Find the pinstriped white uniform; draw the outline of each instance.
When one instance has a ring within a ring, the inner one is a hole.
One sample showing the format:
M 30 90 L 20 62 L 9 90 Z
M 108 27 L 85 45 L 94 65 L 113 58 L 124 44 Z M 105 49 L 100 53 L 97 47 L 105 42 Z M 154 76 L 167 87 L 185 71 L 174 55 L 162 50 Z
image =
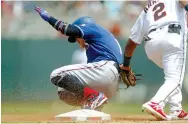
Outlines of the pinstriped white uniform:
M 182 99 L 182 95 L 181 90 L 185 71 L 186 55 L 187 49 L 186 51 L 187 43 L 186 41 L 187 37 L 187 26 L 186 13 L 184 9 L 177 0 L 150 0 L 149 7 L 147 6 L 143 12 L 140 15 L 132 29 L 130 37 L 136 44 L 141 44 L 144 36 L 147 36 L 152 39 L 145 42 L 145 50 L 148 57 L 153 62 L 164 70 L 165 79 L 164 83 L 160 88 L 156 94 L 151 100 L 151 101 L 159 103 L 163 106 L 168 102 L 170 105 L 170 111 L 177 110 L 181 110 L 182 108 L 181 103 Z M 180 34 L 176 33 L 169 33 L 169 24 L 177 24 L 181 25 Z M 157 29 L 155 30 L 150 33 L 150 29 Z

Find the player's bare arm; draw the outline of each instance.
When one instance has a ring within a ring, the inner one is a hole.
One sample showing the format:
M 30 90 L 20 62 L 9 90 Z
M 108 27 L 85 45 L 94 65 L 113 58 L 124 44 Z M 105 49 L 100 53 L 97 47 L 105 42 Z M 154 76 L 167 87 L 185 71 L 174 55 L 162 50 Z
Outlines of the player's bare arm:
M 188 1 L 183 0 L 179 0 L 180 4 L 184 7 L 187 12 L 188 10 Z
M 137 45 L 138 44 L 136 44 L 129 38 L 127 43 L 125 47 L 124 58 L 124 60 L 123 65 L 120 65 L 121 72 L 120 74 L 123 81 L 127 86 L 127 88 L 130 86 L 135 86 L 136 84 L 136 79 L 137 81 L 136 76 L 132 71 L 132 70 L 130 66 L 130 62 L 135 49 Z
M 145 17 L 146 13 L 143 11 L 142 11 L 136 21 L 133 27 L 132 27 L 130 35 L 124 50 L 124 60 L 123 65 L 120 66 L 121 69 L 126 71 L 129 70 L 130 70 L 130 62 L 133 55 L 134 51 L 135 50 L 137 45 L 142 43 L 142 41 L 143 37 L 146 32 L 147 28 L 147 25 L 145 25 Z
M 124 55 L 127 57 L 132 57 L 134 51 L 137 45 L 136 43 L 135 43 L 129 38 L 127 43 L 125 47 L 125 51 Z
M 129 38 L 125 47 L 124 58 L 123 66 L 122 64 L 120 67 L 122 70 L 130 70 L 130 62 L 133 55 L 135 49 L 137 45 L 136 43 L 135 43 Z
M 141 44 L 142 42 L 143 37 L 146 32 L 145 31 L 147 30 L 147 26 L 144 25 L 145 21 L 144 22 L 145 18 L 145 13 L 143 10 L 140 15 L 136 21 L 132 29 L 131 28 L 131 33 L 128 40 L 126 45 L 125 48 L 124 53 L 124 57 L 123 55 L 124 60 L 122 65 L 120 65 L 121 73 L 120 72 L 123 82 L 127 84 L 127 82 L 132 86 L 134 86 L 135 85 L 137 80 L 139 80 L 135 77 L 137 76 L 143 76 L 141 75 L 135 74 L 137 75 L 135 75 L 132 70 L 130 65 L 131 59 L 133 55 L 134 51 L 135 50 L 137 45 Z M 128 84 L 127 86 L 129 86 Z

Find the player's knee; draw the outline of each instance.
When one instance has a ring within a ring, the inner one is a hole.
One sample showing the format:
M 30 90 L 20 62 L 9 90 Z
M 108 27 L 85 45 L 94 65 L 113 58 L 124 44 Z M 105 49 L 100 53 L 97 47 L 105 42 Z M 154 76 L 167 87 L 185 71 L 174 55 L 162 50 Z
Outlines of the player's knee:
M 50 75 L 50 79 L 52 80 L 52 78 L 56 77 L 61 74 L 60 73 L 59 69 L 56 69 L 53 71 L 52 72 Z
M 67 73 L 64 73 L 60 75 L 56 75 L 51 78 L 51 81 L 53 84 L 62 88 L 64 88 L 68 90 L 70 90 L 69 87 L 69 86 L 74 84 L 74 83 L 79 81 L 75 76 Z
M 63 78 L 63 77 L 67 74 L 63 73 L 64 72 L 59 70 L 61 69 L 56 69 L 53 71 L 52 72 L 50 75 L 50 79 L 53 84 L 57 86 L 60 86 L 58 84 Z
M 55 85 L 59 87 L 63 88 L 67 90 L 75 93 L 79 93 L 81 94 L 83 89 L 83 85 L 80 81 L 75 75 L 68 72 L 63 71 L 59 72 L 58 70 L 54 70 L 51 74 L 51 82 Z

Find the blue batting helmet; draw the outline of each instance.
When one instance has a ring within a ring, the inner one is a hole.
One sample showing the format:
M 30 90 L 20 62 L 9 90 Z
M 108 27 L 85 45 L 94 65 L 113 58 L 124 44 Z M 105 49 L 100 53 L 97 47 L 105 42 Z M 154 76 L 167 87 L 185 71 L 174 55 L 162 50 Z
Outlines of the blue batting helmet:
M 71 24 L 75 25 L 73 24 L 80 26 L 78 25 L 87 24 L 95 24 L 95 22 L 91 17 L 85 16 L 83 17 L 81 17 L 76 20 Z M 71 35 L 68 39 L 69 42 L 71 43 L 75 43 L 76 42 L 76 38 L 75 37 L 71 37 Z
M 74 21 L 72 24 L 78 25 L 85 24 L 95 24 L 95 22 L 91 17 L 85 16 L 83 17 L 81 17 Z

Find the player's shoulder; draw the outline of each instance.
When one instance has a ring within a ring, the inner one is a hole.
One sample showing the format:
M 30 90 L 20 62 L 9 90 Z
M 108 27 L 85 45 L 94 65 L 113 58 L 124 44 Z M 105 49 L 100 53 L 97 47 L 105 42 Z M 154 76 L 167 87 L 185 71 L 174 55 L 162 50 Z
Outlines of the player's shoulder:
M 94 32 L 99 30 L 100 28 L 101 27 L 97 24 L 83 24 L 79 26 L 84 27 L 88 29 L 88 30 L 92 30 Z

